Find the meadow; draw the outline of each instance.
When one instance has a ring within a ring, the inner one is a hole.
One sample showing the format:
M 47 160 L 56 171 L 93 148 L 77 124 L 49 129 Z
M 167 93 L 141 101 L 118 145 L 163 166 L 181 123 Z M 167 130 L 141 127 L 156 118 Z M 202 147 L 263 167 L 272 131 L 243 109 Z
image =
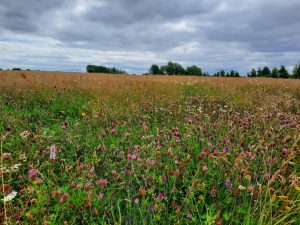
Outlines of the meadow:
M 0 224 L 188 224 L 300 224 L 300 80 L 257 78 L 234 78 L 163 76 L 143 76 L 17 71 L 0 71 L 0 109 L 1 159 Z

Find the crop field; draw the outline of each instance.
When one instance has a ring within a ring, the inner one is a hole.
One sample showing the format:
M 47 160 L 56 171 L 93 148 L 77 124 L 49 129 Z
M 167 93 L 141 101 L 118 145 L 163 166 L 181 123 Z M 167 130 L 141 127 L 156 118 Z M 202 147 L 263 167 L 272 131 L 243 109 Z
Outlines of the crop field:
M 17 71 L 0 71 L 0 109 L 1 159 L 0 224 L 190 224 L 300 224 L 300 80 L 257 78 L 231 78 L 168 76 L 143 76 Z

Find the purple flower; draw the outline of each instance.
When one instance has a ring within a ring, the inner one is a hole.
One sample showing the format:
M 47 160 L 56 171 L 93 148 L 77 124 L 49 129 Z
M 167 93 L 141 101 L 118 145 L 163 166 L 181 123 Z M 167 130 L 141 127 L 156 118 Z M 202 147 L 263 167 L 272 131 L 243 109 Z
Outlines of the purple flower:
M 34 169 L 30 169 L 28 173 L 29 179 L 33 180 L 34 179 L 37 177 L 37 171 Z
M 233 183 L 230 181 L 226 181 L 225 186 L 228 188 L 226 189 L 231 189 L 233 187 Z
M 161 180 L 163 181 L 161 182 L 167 182 L 167 177 L 165 176 L 164 177 L 163 176 Z
M 164 194 L 160 192 L 159 191 L 158 197 L 159 199 L 163 199 L 164 198 Z
M 149 206 L 147 209 L 148 212 L 150 212 L 155 208 L 153 206 Z

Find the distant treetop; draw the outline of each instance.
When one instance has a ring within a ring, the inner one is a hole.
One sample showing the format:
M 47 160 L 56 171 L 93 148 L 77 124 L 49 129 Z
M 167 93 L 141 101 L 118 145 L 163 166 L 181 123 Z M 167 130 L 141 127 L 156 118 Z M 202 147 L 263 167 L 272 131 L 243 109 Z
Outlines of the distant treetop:
M 118 74 L 127 74 L 126 71 L 117 69 L 118 68 L 113 67 L 111 68 L 103 66 L 89 65 L 86 67 L 86 71 L 89 73 L 101 73 Z

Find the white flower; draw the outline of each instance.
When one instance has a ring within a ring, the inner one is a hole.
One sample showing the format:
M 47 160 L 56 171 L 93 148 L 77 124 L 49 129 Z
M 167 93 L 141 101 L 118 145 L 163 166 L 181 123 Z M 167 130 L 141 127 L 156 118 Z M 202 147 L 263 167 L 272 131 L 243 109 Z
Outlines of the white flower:
M 240 184 L 238 188 L 241 190 L 246 190 L 246 187 L 245 187 L 241 185 Z
M 5 203 L 6 202 L 10 201 L 16 197 L 17 193 L 16 191 L 11 191 L 13 192 L 9 194 L 2 199 Z

